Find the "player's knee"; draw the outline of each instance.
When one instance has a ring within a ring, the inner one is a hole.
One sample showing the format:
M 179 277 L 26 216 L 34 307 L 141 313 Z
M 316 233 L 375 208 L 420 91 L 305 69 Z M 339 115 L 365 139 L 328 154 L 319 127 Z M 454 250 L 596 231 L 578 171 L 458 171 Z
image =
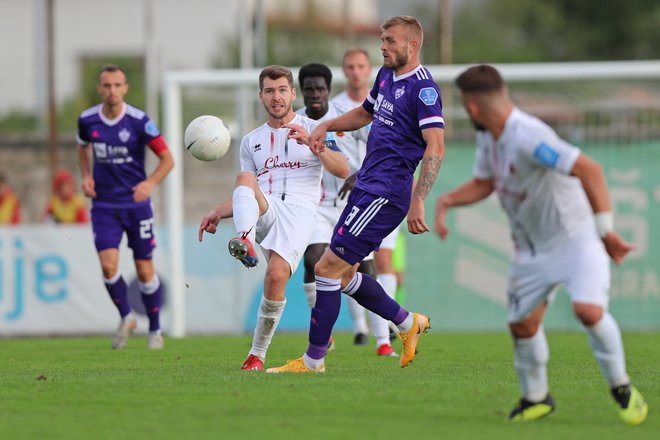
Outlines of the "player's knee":
M 523 322 L 510 322 L 509 325 L 510 331 L 514 338 L 519 339 L 524 339 L 533 337 L 537 332 L 539 327 L 539 323 L 535 322 L 521 321 Z
M 118 264 L 114 262 L 102 262 L 101 266 L 103 275 L 105 279 L 111 279 L 117 274 L 118 270 Z
M 574 303 L 573 307 L 576 317 L 580 320 L 583 325 L 588 327 L 592 326 L 596 324 L 602 319 L 603 313 L 603 308 L 597 305 L 580 303 Z
M 254 175 L 248 172 L 243 172 L 239 173 L 236 178 L 235 185 L 236 186 L 245 186 L 254 187 L 256 184 L 256 179 Z

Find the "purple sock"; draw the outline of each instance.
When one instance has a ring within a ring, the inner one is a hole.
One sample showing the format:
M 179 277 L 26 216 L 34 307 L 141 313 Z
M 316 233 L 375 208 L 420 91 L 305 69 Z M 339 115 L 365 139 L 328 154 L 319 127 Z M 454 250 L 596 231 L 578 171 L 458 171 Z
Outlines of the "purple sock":
M 105 283 L 106 288 L 113 302 L 117 308 L 119 312 L 121 317 L 123 318 L 131 312 L 130 303 L 129 305 L 127 290 L 127 286 L 123 278 L 124 277 L 119 276 L 115 281 L 111 283 L 106 280 Z
M 343 291 L 349 295 L 365 308 L 377 314 L 386 320 L 391 321 L 397 325 L 403 322 L 409 313 L 393 299 L 389 297 L 378 281 L 371 276 L 357 272 L 355 276 L 349 283 Z
M 340 280 L 330 279 L 316 276 L 316 305 L 312 308 L 309 335 L 309 344 L 306 354 L 313 359 L 322 359 L 325 355 L 333 327 L 338 317 L 341 304 L 341 289 Z
M 159 315 L 163 297 L 162 290 L 162 286 L 156 277 L 155 280 L 146 284 L 140 283 L 141 298 L 146 310 L 147 315 L 149 322 L 149 330 L 151 333 L 160 329 Z M 153 291 L 154 283 L 157 287 Z

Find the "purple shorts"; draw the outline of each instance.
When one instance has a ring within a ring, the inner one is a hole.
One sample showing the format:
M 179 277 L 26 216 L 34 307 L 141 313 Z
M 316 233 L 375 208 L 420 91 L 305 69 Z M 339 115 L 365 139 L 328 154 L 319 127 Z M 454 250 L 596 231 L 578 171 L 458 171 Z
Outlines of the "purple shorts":
M 348 202 L 335 227 L 331 241 L 330 247 L 334 253 L 345 261 L 352 265 L 360 262 L 373 251 L 378 249 L 383 239 L 398 227 L 407 214 L 400 206 L 390 203 L 388 199 L 354 188 L 349 195 Z
M 91 211 L 92 226 L 96 248 L 98 252 L 112 248 L 118 248 L 123 234 L 125 231 L 128 239 L 128 245 L 133 251 L 134 259 L 145 260 L 151 260 L 155 244 L 155 236 L 153 232 L 153 213 L 150 203 L 142 206 L 117 208 L 103 207 L 93 207 Z

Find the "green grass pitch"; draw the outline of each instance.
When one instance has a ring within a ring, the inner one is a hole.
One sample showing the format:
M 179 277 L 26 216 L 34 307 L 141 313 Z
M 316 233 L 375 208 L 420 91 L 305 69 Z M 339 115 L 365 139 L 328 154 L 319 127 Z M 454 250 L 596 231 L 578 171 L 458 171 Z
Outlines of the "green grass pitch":
M 584 333 L 548 333 L 551 352 L 549 371 L 551 388 L 558 410 L 543 420 L 527 424 L 514 424 L 505 419 L 519 395 L 512 363 L 511 341 L 506 333 L 430 333 L 421 339 L 418 357 L 408 368 L 400 369 L 396 358 L 376 358 L 374 346 L 354 347 L 350 334 L 335 335 L 337 348 L 326 357 L 326 375 L 277 375 L 238 371 L 249 349 L 251 337 L 191 337 L 181 340 L 167 339 L 165 351 L 147 352 L 145 337 L 134 337 L 123 351 L 110 350 L 110 338 L 0 339 L 0 439 L 276 439 L 283 438 L 312 439 L 553 439 L 660 439 L 660 333 L 628 333 L 624 335 L 630 375 L 649 403 L 651 413 L 643 426 L 629 427 L 620 422 L 608 389 L 588 348 Z M 306 334 L 276 334 L 266 364 L 273 367 L 302 354 L 306 344 Z

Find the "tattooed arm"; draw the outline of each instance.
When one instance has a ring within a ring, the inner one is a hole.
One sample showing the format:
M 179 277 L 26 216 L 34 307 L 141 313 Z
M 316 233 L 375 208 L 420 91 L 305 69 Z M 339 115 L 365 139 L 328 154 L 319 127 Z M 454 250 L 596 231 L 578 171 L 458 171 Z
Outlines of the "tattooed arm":
M 411 203 L 407 218 L 408 228 L 411 233 L 416 234 L 421 234 L 430 230 L 424 219 L 424 202 L 430 191 L 436 179 L 445 153 L 444 140 L 444 130 L 440 128 L 429 128 L 421 131 L 427 146 L 422 161 L 421 169 L 417 183 L 413 191 Z

